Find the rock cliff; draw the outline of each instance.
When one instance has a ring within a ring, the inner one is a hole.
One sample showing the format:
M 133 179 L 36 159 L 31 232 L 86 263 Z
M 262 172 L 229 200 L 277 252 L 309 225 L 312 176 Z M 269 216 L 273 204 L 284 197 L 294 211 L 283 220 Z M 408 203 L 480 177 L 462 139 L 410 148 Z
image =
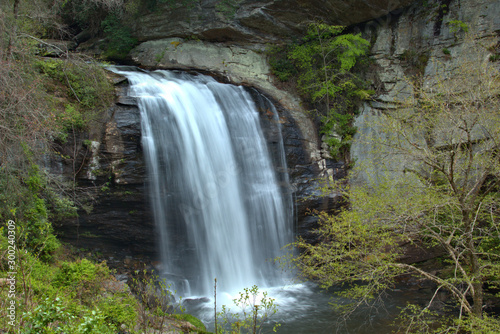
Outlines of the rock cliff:
M 408 5 L 415 0 L 353 0 L 349 1 L 337 0 L 232 0 L 226 1 L 208 0 L 179 2 L 173 5 L 168 3 L 158 6 L 152 13 L 142 16 L 136 21 L 135 34 L 140 41 L 146 41 L 174 37 L 197 39 L 213 42 L 226 42 L 239 45 L 245 44 L 250 48 L 255 48 L 255 44 L 278 43 L 300 35 L 311 21 L 323 21 L 328 24 L 343 25 L 348 26 L 386 15 L 390 12 Z
M 291 113 L 304 137 L 310 162 L 321 169 L 326 165 L 325 155 L 321 151 L 322 145 L 314 125 L 307 117 L 300 99 L 292 92 L 276 87 L 264 52 L 267 44 L 283 43 L 300 36 L 309 21 L 318 20 L 337 25 L 350 25 L 349 30 L 362 32 L 364 37 L 372 41 L 371 55 L 375 63 L 368 75 L 378 89 L 378 94 L 373 101 L 361 107 L 361 116 L 355 121 L 360 133 L 378 133 L 377 129 L 370 126 L 377 114 L 392 107 L 391 102 L 413 94 L 405 78 L 418 72 L 424 76 L 424 84 L 432 81 L 436 62 L 442 62 L 451 72 L 456 66 L 455 60 L 465 56 L 471 51 L 464 29 L 460 28 L 460 24 L 465 24 L 469 33 L 473 33 L 487 45 L 494 47 L 498 41 L 500 4 L 493 0 L 452 0 L 378 1 L 361 0 L 357 1 L 233 1 L 230 13 L 217 6 L 217 1 L 201 1 L 190 7 L 166 5 L 143 17 L 137 22 L 136 35 L 142 42 L 130 55 L 139 64 L 152 68 L 203 70 L 217 74 L 234 83 L 254 86 L 271 96 Z M 365 144 L 355 140 L 351 153 L 355 160 L 367 160 L 372 149 Z M 360 182 L 367 179 L 366 173 L 358 178 Z M 378 173 L 374 170 L 367 173 Z
M 215 0 L 203 0 L 190 7 L 165 5 L 137 20 L 135 34 L 141 42 L 130 54 L 139 65 L 148 68 L 178 69 L 208 72 L 225 81 L 257 88 L 274 102 L 284 120 L 284 135 L 293 190 L 299 198 L 307 199 L 298 203 L 297 214 L 303 219 L 298 230 L 305 235 L 316 221 L 305 214 L 306 208 L 327 208 L 335 198 L 318 202 L 314 178 L 322 173 L 340 174 L 341 166 L 324 157 L 316 126 L 307 116 L 300 98 L 294 92 L 283 90 L 275 85 L 264 50 L 267 43 L 280 43 L 300 36 L 308 22 L 320 19 L 332 24 L 350 25 L 349 30 L 362 32 L 364 37 L 372 41 L 371 55 L 374 63 L 367 74 L 378 88 L 378 93 L 373 100 L 363 106 L 355 125 L 359 128 L 350 153 L 358 163 L 372 158 L 372 147 L 359 140 L 361 134 L 379 134 L 376 123 L 383 113 L 393 108 L 393 101 L 412 95 L 412 89 L 404 78 L 416 72 L 423 75 L 423 85 L 432 83 L 436 62 L 443 63 L 451 74 L 456 66 L 456 59 L 467 56 L 472 50 L 465 31 L 456 25 L 462 23 L 495 55 L 499 55 L 500 3 L 495 0 L 452 0 L 400 1 L 383 0 L 327 1 L 302 0 L 292 1 L 228 1 L 235 6 L 226 9 L 216 6 Z M 149 240 L 154 230 L 145 189 L 146 180 L 140 142 L 140 119 L 135 103 L 124 95 L 126 83 L 122 81 L 118 84 L 118 103 L 106 121 L 105 130 L 96 143 L 87 165 L 79 174 L 81 183 L 94 183 L 106 186 L 92 214 L 83 216 L 73 223 L 87 234 L 72 237 L 68 226 L 68 238 L 84 240 L 86 245 L 98 246 L 104 242 L 127 254 L 154 254 L 154 244 Z M 357 182 L 367 182 L 368 174 L 378 174 L 377 166 L 372 165 L 358 175 Z
M 498 56 L 500 39 L 500 2 L 493 0 L 420 1 L 405 9 L 366 23 L 358 27 L 373 41 L 371 54 L 376 66 L 373 75 L 379 87 L 380 92 L 373 101 L 365 104 L 355 124 L 359 128 L 350 153 L 356 161 L 363 162 L 376 159 L 375 149 L 368 143 L 359 139 L 364 135 L 384 136 L 375 124 L 380 124 L 384 114 L 394 108 L 394 102 L 401 102 L 413 95 L 413 88 L 409 83 L 408 78 L 416 74 L 420 75 L 422 79 L 421 85 L 430 89 L 436 80 L 436 71 L 438 67 L 444 71 L 440 75 L 452 77 L 454 72 L 459 70 L 460 62 L 463 58 Z M 367 182 L 381 172 L 380 166 L 364 164 L 364 170 L 357 175 L 356 182 Z M 388 168 L 396 173 L 400 173 L 405 163 L 398 162 L 388 163 Z

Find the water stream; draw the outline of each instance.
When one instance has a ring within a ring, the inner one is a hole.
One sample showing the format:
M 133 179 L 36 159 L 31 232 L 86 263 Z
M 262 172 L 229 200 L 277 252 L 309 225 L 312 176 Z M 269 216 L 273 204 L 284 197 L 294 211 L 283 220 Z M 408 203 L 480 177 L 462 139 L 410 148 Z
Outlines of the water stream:
M 219 292 L 233 295 L 244 288 L 254 285 L 264 288 L 284 285 L 283 274 L 276 267 L 272 260 L 281 254 L 280 248 L 292 241 L 292 212 L 290 195 L 279 185 L 287 180 L 281 180 L 272 161 L 261 127 L 257 107 L 245 88 L 221 83 L 208 76 L 162 71 L 147 73 L 140 71 L 117 71 L 130 79 L 130 95 L 137 99 L 141 114 L 142 143 L 147 161 L 150 194 L 159 241 L 163 275 L 180 296 L 212 296 L 216 278 Z M 287 169 L 282 145 L 278 156 L 282 169 Z
M 195 314 L 213 330 L 214 279 L 217 279 L 217 305 L 235 306 L 231 302 L 243 289 L 256 285 L 276 301 L 279 311 L 266 326 L 271 328 L 276 321 L 282 324 L 281 333 L 389 333 L 393 329 L 388 326 L 408 299 L 414 299 L 417 293 L 404 294 L 399 292 L 387 297 L 377 309 L 361 309 L 348 319 L 333 311 L 329 304 L 334 297 L 309 283 L 294 283 L 292 274 L 284 272 L 271 261 L 282 254 L 281 248 L 292 240 L 292 199 L 289 191 L 285 157 L 282 140 L 271 148 L 264 137 L 257 106 L 245 88 L 216 82 L 212 77 L 165 71 L 146 72 L 115 67 L 114 71 L 126 76 L 130 83 L 130 96 L 136 98 L 141 113 L 142 141 L 147 165 L 150 193 L 162 263 L 161 274 L 178 296 L 183 296 L 189 313 Z M 274 113 L 273 122 L 279 134 L 280 123 L 274 107 L 267 105 L 268 111 Z M 335 303 L 345 302 L 336 298 Z

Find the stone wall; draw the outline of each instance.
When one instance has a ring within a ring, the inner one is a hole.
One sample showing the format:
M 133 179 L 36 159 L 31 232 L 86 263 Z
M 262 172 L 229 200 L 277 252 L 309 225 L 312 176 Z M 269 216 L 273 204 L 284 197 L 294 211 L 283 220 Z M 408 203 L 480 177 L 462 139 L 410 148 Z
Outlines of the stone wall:
M 416 75 L 422 76 L 421 86 L 431 88 L 436 80 L 436 71 L 439 67 L 444 75 L 450 77 L 458 69 L 461 59 L 476 57 L 478 52 L 484 60 L 491 54 L 497 52 L 500 41 L 500 2 L 493 0 L 455 0 L 449 1 L 435 0 L 416 4 L 405 9 L 357 27 L 374 41 L 371 51 L 372 57 L 376 65 L 376 70 L 372 75 L 378 83 L 381 93 L 372 101 L 363 105 L 360 116 L 356 120 L 355 125 L 358 129 L 351 151 L 352 158 L 363 164 L 363 170 L 358 171 L 355 182 L 369 183 L 381 173 L 388 171 L 399 175 L 407 162 L 397 160 L 392 162 L 386 158 L 382 162 L 375 152 L 377 151 L 365 138 L 372 136 L 386 136 L 376 124 L 383 124 L 383 115 L 390 112 L 397 102 L 404 101 L 413 95 L 413 89 L 409 82 L 410 77 Z M 468 33 L 456 27 L 452 22 L 464 22 L 468 27 Z M 366 164 L 367 160 L 376 162 Z

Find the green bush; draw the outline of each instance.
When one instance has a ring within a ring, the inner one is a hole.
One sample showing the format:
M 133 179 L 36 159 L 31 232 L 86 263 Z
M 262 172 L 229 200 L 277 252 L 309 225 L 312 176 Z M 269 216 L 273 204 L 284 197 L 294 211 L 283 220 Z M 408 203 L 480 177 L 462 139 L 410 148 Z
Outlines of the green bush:
M 22 334 L 43 334 L 62 333 L 62 329 L 60 325 L 73 320 L 74 316 L 68 312 L 63 304 L 63 301 L 59 298 L 52 299 L 46 298 L 43 302 L 38 305 L 34 310 L 23 314 L 23 318 L 27 323 L 21 331 Z
M 272 72 L 280 81 L 285 82 L 289 80 L 293 77 L 298 74 L 297 69 L 292 61 L 288 58 L 288 54 L 291 48 L 292 50 L 294 46 L 292 43 L 292 45 L 280 46 L 270 46 L 266 49 L 269 56 L 269 63 L 271 67 Z
M 116 326 L 107 322 L 106 317 L 100 309 L 86 309 L 83 313 L 78 315 L 71 312 L 65 304 L 63 299 L 57 297 L 53 299 L 47 298 L 32 311 L 27 312 L 23 314 L 23 319 L 26 323 L 19 333 L 26 334 L 51 334 L 60 333 L 89 334 L 115 334 L 117 330 Z
M 62 262 L 60 269 L 55 278 L 56 285 L 68 287 L 69 286 L 77 286 L 83 283 L 92 281 L 109 275 L 109 269 L 103 264 L 95 264 L 87 259 L 82 259 L 75 262 Z
M 40 170 L 38 165 L 28 162 L 27 163 L 24 170 L 10 173 L 7 170 L 0 174 L 0 187 L 5 190 L 0 193 L 0 217 L 4 220 L 13 219 L 16 223 L 16 236 L 17 246 L 21 248 L 25 248 L 45 261 L 50 261 L 54 252 L 59 248 L 60 244 L 53 233 L 53 228 L 49 218 L 46 195 L 54 192 L 47 184 L 46 178 Z M 57 204 L 51 203 L 51 205 L 57 206 Z
M 121 324 L 125 324 L 129 328 L 134 328 L 137 322 L 137 311 L 138 306 L 137 301 L 132 295 L 125 293 L 119 293 L 121 294 L 116 294 L 105 299 L 98 303 L 97 307 L 101 310 L 105 316 L 105 320 L 119 327 Z
M 116 14 L 109 14 L 101 23 L 103 30 L 109 42 L 107 44 L 107 49 L 105 52 L 105 56 L 112 59 L 122 59 L 126 57 L 129 52 L 137 43 L 137 39 L 133 38 L 131 33 L 131 29 L 126 25 L 122 21 Z
M 57 59 L 38 60 L 35 64 L 39 71 L 47 77 L 57 81 L 61 84 L 65 86 L 67 97 L 73 100 L 80 110 L 80 112 L 90 109 L 94 109 L 107 106 L 113 92 L 113 88 L 111 84 L 107 79 L 104 70 L 95 64 L 85 62 L 81 60 L 65 61 Z
M 358 111 L 359 105 L 362 100 L 369 99 L 374 92 L 367 89 L 367 83 L 357 74 L 357 67 L 366 61 L 366 55 L 369 49 L 370 43 L 362 38 L 360 34 L 344 33 L 344 27 L 338 26 L 332 26 L 320 23 L 315 23 L 310 25 L 307 33 L 299 43 L 289 45 L 279 49 L 273 47 L 268 51 L 271 55 L 269 62 L 275 75 L 282 81 L 286 81 L 297 74 L 297 84 L 303 95 L 312 102 L 322 106 L 321 119 L 322 123 L 321 132 L 326 135 L 332 156 L 347 159 L 352 137 L 356 131 L 352 124 L 353 117 Z
M 93 310 L 87 312 L 79 323 L 71 326 L 67 326 L 65 329 L 67 333 L 84 334 L 117 334 L 117 328 L 112 324 L 106 322 L 106 316 L 99 309 Z

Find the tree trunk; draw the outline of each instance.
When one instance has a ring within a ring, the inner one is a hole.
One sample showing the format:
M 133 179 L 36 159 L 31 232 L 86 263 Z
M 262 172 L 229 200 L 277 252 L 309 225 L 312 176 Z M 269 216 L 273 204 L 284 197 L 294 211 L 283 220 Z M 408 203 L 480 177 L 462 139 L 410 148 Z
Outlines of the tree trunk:
M 476 250 L 476 246 L 474 242 L 474 238 L 473 234 L 474 228 L 474 223 L 471 214 L 470 210 L 463 210 L 463 218 L 464 222 L 467 227 L 466 247 L 467 249 L 470 272 L 470 276 L 472 280 L 472 296 L 473 302 L 472 311 L 475 316 L 482 319 L 483 299 L 483 290 L 481 272 L 480 268 L 479 259 Z
M 16 39 L 17 31 L 17 24 L 19 9 L 20 0 L 14 0 L 13 7 L 13 17 L 12 30 L 10 35 L 8 44 L 6 57 L 9 58 L 7 59 L 12 58 L 14 40 Z

